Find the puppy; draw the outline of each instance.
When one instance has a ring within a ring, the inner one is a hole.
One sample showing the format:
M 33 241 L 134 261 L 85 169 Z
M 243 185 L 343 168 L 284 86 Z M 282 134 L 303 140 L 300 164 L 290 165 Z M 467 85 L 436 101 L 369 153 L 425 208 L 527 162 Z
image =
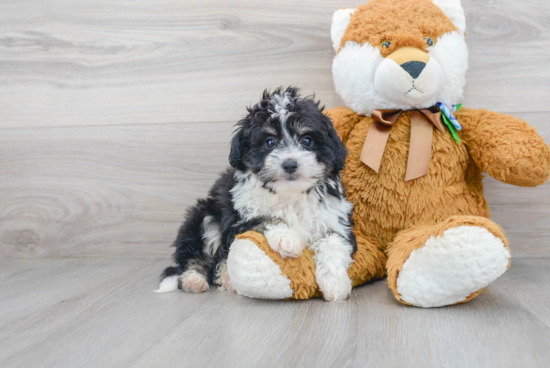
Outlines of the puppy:
M 280 88 L 270 93 L 265 91 L 260 102 L 248 109 L 248 115 L 238 123 L 231 145 L 229 160 L 232 167 L 223 173 L 211 189 L 208 196 L 189 209 L 174 244 L 176 250 L 173 256 L 176 266 L 167 268 L 162 275 L 158 292 L 169 292 L 179 288 L 187 292 L 204 292 L 213 284 L 234 291 L 227 273 L 226 261 L 230 247 L 236 235 L 251 230 L 264 234 L 270 246 L 284 258 L 301 256 L 306 246 L 313 250 L 316 267 L 316 281 L 328 301 L 346 300 L 351 291 L 351 282 L 346 272 L 356 248 L 356 241 L 351 229 L 352 204 L 346 200 L 339 175 L 344 166 L 347 153 L 329 118 L 323 114 L 318 102 L 311 97 L 301 98 L 296 88 L 290 87 L 284 90 Z

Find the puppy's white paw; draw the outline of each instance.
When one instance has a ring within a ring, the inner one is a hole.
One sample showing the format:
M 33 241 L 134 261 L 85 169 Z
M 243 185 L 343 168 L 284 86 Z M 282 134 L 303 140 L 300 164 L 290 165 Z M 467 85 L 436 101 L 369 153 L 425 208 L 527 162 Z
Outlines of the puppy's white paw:
M 199 293 L 207 291 L 209 287 L 206 277 L 195 270 L 190 270 L 183 273 L 180 277 L 183 291 L 193 293 Z
M 352 288 L 351 280 L 349 278 L 346 270 L 342 270 L 342 272 L 337 272 L 337 274 L 325 273 L 320 274 L 316 274 L 316 281 L 319 286 L 325 300 L 332 302 L 342 301 L 346 300 L 349 296 L 351 292 Z
M 303 252 L 305 248 L 305 245 L 299 234 L 289 228 L 285 225 L 278 225 L 271 227 L 265 232 L 265 236 L 271 248 L 280 254 L 284 258 L 290 257 L 293 258 L 299 257 Z
M 335 233 L 314 243 L 311 248 L 315 253 L 314 258 L 316 266 L 316 272 L 315 274 L 316 280 L 325 300 L 333 302 L 346 300 L 351 293 L 352 285 L 351 280 L 348 275 L 347 270 L 352 261 L 351 253 L 353 248 L 348 241 Z

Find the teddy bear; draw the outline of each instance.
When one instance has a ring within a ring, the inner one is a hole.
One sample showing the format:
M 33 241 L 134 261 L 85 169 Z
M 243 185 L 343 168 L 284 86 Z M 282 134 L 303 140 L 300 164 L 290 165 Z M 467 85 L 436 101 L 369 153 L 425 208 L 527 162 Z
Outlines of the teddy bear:
M 489 208 L 483 193 L 482 172 L 508 184 L 530 187 L 544 183 L 550 175 L 550 150 L 541 137 L 526 122 L 511 116 L 485 110 L 461 108 L 468 62 L 467 57 L 465 13 L 459 0 L 372 0 L 354 9 L 340 9 L 333 14 L 330 38 L 336 53 L 332 69 L 335 88 L 346 106 L 326 110 L 348 151 L 348 157 L 341 178 L 349 201 L 354 204 L 353 219 L 357 248 L 348 271 L 353 287 L 386 276 L 389 288 L 399 302 L 418 307 L 438 307 L 468 302 L 506 271 L 511 264 L 508 242 L 501 228 L 489 218 Z M 308 249 L 298 258 L 283 258 L 271 248 L 261 233 L 249 232 L 237 236 L 231 247 L 228 258 L 228 273 L 236 292 L 249 297 L 279 299 L 305 299 L 323 295 L 316 282 L 313 253 Z

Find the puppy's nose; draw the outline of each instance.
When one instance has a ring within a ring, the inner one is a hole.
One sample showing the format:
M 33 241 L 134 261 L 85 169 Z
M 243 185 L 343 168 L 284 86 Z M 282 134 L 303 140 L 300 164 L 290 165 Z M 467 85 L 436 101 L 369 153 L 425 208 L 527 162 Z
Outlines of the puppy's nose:
M 413 78 L 416 79 L 421 73 L 425 67 L 426 63 L 419 61 L 409 61 L 405 63 L 400 66 Z
M 293 160 L 287 160 L 283 162 L 282 167 L 284 170 L 286 172 L 290 174 L 296 171 L 298 167 L 298 165 L 297 161 Z

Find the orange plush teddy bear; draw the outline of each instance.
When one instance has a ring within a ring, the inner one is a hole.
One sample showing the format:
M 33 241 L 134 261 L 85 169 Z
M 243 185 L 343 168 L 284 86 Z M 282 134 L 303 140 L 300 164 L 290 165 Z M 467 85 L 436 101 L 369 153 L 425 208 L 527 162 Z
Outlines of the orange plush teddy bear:
M 338 107 L 327 111 L 349 153 L 342 179 L 348 198 L 354 205 L 353 217 L 358 249 L 347 273 L 354 286 L 387 275 L 389 287 L 397 299 L 406 304 L 422 307 L 434 307 L 466 302 L 506 271 L 510 263 L 508 244 L 501 228 L 489 219 L 488 206 L 483 194 L 482 171 L 506 183 L 522 186 L 535 186 L 546 182 L 550 171 L 550 150 L 541 137 L 527 123 L 514 117 L 484 110 L 460 109 L 467 66 L 467 49 L 465 41 L 465 16 L 459 0 L 373 0 L 355 9 L 342 9 L 334 13 L 331 34 L 336 56 L 333 63 L 333 74 L 336 90 L 348 107 Z M 322 294 L 315 281 L 315 268 L 311 251 L 307 250 L 300 257 L 284 259 L 269 246 L 261 233 L 248 232 L 237 237 L 230 250 L 228 261 L 228 273 L 237 292 L 250 297 L 307 299 Z

